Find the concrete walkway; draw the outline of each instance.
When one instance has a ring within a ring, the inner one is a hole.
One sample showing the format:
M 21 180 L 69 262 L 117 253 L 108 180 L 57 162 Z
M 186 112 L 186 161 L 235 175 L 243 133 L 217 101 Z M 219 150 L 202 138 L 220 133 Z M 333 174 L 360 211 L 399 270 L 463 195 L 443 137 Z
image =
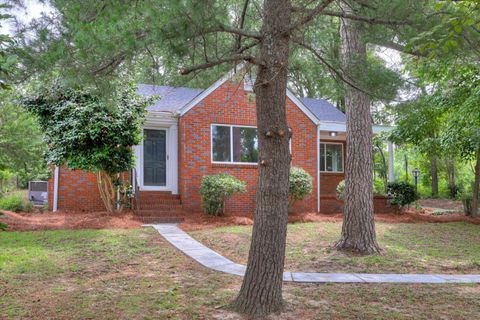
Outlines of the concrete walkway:
M 376 274 L 354 273 L 324 273 L 290 272 L 284 272 L 283 277 L 284 281 L 320 283 L 416 283 L 480 283 L 480 274 L 474 275 L 423 274 Z M 202 265 L 211 269 L 229 274 L 241 276 L 245 275 L 246 266 L 235 263 L 202 244 L 194 239 L 174 224 L 150 224 L 144 226 L 150 226 L 154 228 L 169 242 L 176 248 Z

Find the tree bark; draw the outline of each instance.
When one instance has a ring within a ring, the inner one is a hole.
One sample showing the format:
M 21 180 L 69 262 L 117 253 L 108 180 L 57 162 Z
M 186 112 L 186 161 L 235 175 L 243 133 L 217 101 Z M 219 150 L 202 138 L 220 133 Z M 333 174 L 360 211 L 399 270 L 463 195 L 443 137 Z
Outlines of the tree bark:
M 455 199 L 457 194 L 457 190 L 455 176 L 455 162 L 454 158 L 450 157 L 447 156 L 446 161 L 446 168 L 448 180 L 448 184 L 449 188 L 450 198 Z
M 372 120 L 370 108 L 370 99 L 366 93 L 347 84 L 345 88 L 345 98 L 347 129 L 347 149 L 345 172 L 345 196 L 344 217 L 341 238 L 335 245 L 337 249 L 353 251 L 364 254 L 373 254 L 381 251 L 376 241 L 373 206 L 373 166 L 372 143 Z M 366 56 L 366 45 L 359 34 L 362 27 L 360 23 L 346 19 L 340 19 L 341 51 L 342 65 L 347 77 L 357 87 L 364 87 L 367 63 Z M 351 7 L 345 1 L 341 1 L 340 5 L 343 12 L 347 14 L 353 13 Z
M 116 191 L 111 178 L 110 175 L 103 171 L 99 171 L 96 175 L 97 175 L 97 183 L 100 195 L 105 207 L 108 212 L 115 212 L 116 210 L 115 204 L 116 196 Z
M 472 206 L 472 217 L 476 217 L 479 215 L 478 208 L 479 210 L 480 184 L 480 150 L 477 150 L 476 157 L 475 173 L 475 177 L 473 189 Z
M 260 57 L 262 64 L 259 68 L 254 88 L 256 95 L 257 119 L 259 146 L 259 162 L 256 198 L 256 207 L 251 244 L 246 272 L 240 291 L 232 306 L 236 311 L 253 316 L 262 315 L 278 312 L 283 309 L 282 289 L 288 213 L 289 175 L 291 157 L 289 149 L 289 140 L 290 134 L 286 119 L 286 103 L 287 71 L 289 51 L 289 34 L 284 32 L 286 27 L 290 24 L 290 0 L 265 0 L 263 11 L 264 16 L 262 30 L 263 39 L 261 44 Z
M 430 161 L 431 177 L 432 195 L 433 197 L 437 197 L 438 195 L 438 164 L 437 157 L 435 156 L 431 156 Z

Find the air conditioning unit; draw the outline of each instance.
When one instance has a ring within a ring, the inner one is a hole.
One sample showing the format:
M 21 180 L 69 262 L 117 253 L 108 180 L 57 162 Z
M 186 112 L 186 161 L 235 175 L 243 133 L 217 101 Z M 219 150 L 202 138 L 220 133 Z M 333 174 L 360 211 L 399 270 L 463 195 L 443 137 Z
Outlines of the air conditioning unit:
M 32 201 L 34 205 L 37 205 L 42 206 L 46 203 L 48 202 L 48 182 L 46 181 L 29 181 L 28 193 L 28 197 L 30 201 Z

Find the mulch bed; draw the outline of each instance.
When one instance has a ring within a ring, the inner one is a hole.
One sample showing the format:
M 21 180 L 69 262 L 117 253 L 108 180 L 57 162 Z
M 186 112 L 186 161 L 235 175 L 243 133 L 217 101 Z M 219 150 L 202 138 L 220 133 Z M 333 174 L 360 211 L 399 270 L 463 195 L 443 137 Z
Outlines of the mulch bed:
M 128 211 L 120 213 L 96 212 L 47 212 L 41 213 L 37 212 L 27 213 L 18 213 L 2 210 L 0 212 L 4 215 L 0 217 L 0 222 L 6 223 L 9 226 L 8 231 L 26 231 L 49 230 L 72 229 L 92 229 L 121 228 L 125 229 L 132 228 L 137 228 L 141 227 L 142 223 L 133 213 Z
M 127 211 L 120 213 L 96 212 L 49 212 L 17 213 L 6 211 L 0 211 L 5 216 L 0 216 L 0 222 L 4 222 L 9 226 L 8 231 L 27 231 L 44 230 L 73 229 L 136 228 L 140 228 L 143 223 L 133 212 Z M 468 222 L 474 224 L 480 224 L 480 218 L 471 218 L 459 213 L 454 213 L 446 215 L 433 215 L 431 209 L 416 210 L 411 208 L 399 214 L 378 214 L 374 216 L 377 222 L 396 223 L 435 223 L 458 222 Z M 189 231 L 239 225 L 253 225 L 253 216 L 234 216 L 212 217 L 200 212 L 195 212 L 183 215 L 183 222 L 179 223 L 182 229 Z M 312 222 L 341 222 L 344 214 L 327 214 L 305 213 L 303 214 L 294 214 L 289 216 L 289 223 Z

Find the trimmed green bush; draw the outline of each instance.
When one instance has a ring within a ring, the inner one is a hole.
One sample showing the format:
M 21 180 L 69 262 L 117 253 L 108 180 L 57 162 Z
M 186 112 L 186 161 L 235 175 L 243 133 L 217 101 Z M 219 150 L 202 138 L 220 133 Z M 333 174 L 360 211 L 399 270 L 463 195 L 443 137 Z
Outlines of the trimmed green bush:
M 290 171 L 289 184 L 289 207 L 292 208 L 295 202 L 303 199 L 313 191 L 313 185 L 312 178 L 308 172 L 301 168 L 295 167 L 291 167 Z
M 396 205 L 403 207 L 409 205 L 419 199 L 418 194 L 416 191 L 414 186 L 406 182 L 390 182 L 387 186 L 387 194 L 390 199 L 391 204 Z
M 336 190 L 336 198 L 339 200 L 344 201 L 345 197 L 345 180 L 343 180 L 337 185 Z
M 21 192 L 15 192 L 10 194 L 6 195 L 2 198 L 0 198 L 0 209 L 16 212 L 29 212 L 32 210 L 33 206 L 31 202 L 26 200 L 24 194 Z
M 246 183 L 228 174 L 217 174 L 215 175 L 210 175 L 204 176 L 201 183 L 200 192 L 202 197 L 203 207 L 206 213 L 213 216 L 219 216 L 224 214 L 225 202 L 226 199 L 234 194 L 246 192 Z

